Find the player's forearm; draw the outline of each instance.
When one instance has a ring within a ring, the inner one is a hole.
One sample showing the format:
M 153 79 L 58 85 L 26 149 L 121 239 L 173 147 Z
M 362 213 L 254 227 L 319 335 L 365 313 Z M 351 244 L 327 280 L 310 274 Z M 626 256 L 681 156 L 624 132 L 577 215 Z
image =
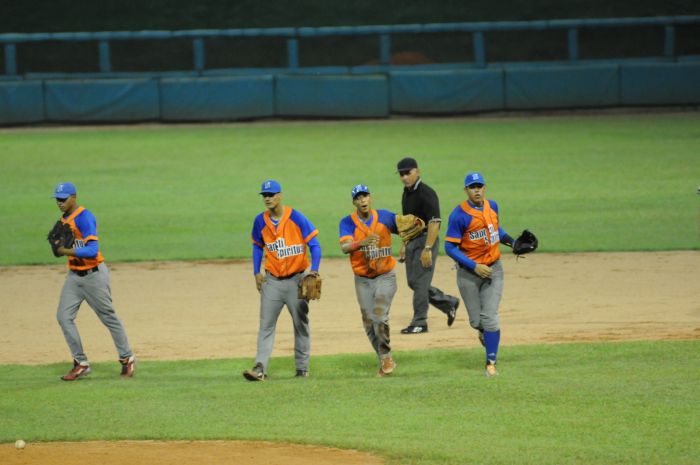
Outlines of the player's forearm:
M 340 244 L 341 250 L 344 254 L 348 254 L 353 252 L 359 249 L 361 246 L 359 241 L 352 241 L 348 240 Z
M 427 224 L 427 236 L 425 246 L 430 247 L 434 246 L 439 234 L 440 222 L 438 221 L 433 221 Z
M 447 254 L 461 265 L 473 271 L 476 266 L 476 262 L 467 257 L 459 248 L 459 246 L 453 242 L 445 241 L 444 249 Z
M 99 250 L 98 241 L 94 241 L 90 240 L 85 246 L 68 250 L 72 250 L 72 253 L 68 253 L 65 255 L 71 255 L 75 256 L 79 258 L 96 258 L 98 254 Z
M 499 227 L 499 232 L 500 242 L 509 247 L 512 247 L 514 240 L 511 236 L 506 233 L 503 229 Z
M 311 256 L 311 271 L 315 271 L 318 272 L 320 267 L 320 263 L 322 255 L 321 245 L 315 237 L 308 244 L 310 250 Z
M 258 275 L 260 272 L 263 254 L 263 249 L 257 245 L 253 243 L 252 249 L 253 271 L 253 275 Z

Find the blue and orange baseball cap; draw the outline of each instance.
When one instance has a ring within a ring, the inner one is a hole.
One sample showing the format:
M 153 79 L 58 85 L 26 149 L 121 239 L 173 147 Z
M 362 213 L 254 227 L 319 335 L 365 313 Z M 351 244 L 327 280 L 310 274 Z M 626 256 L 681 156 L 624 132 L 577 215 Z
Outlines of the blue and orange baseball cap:
M 69 182 L 59 184 L 55 187 L 54 192 L 51 198 L 59 199 L 63 200 L 68 198 L 73 195 L 77 195 L 77 190 L 74 184 Z
M 264 194 L 267 193 L 272 194 L 276 194 L 281 192 L 281 184 L 274 180 L 270 179 L 263 182 L 261 186 L 260 194 Z
M 465 188 L 475 184 L 479 184 L 484 185 L 486 184 L 484 178 L 481 173 L 475 172 L 473 172 L 466 175 L 464 183 Z
M 354 200 L 358 194 L 363 193 L 370 194 L 369 187 L 363 184 L 359 184 L 355 186 L 354 186 L 351 192 L 352 198 Z

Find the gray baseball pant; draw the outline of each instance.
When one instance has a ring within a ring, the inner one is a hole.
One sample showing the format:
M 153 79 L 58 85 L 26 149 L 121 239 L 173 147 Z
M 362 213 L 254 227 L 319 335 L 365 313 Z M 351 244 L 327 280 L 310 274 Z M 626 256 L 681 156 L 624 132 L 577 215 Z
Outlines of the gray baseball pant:
M 77 326 L 75 321 L 81 302 L 86 301 L 96 314 L 100 320 L 109 330 L 120 359 L 133 356 L 123 324 L 117 316 L 112 303 L 111 292 L 111 278 L 109 270 L 105 263 L 101 263 L 98 267 L 98 271 L 84 276 L 79 276 L 71 271 L 68 271 L 61 294 L 57 312 L 57 319 L 73 357 L 77 362 L 87 362 L 88 358 L 85 354 Z
M 413 307 L 414 313 L 411 325 L 416 326 L 426 326 L 429 304 L 431 304 L 447 315 L 456 304 L 458 300 L 454 297 L 444 293 L 439 289 L 431 285 L 438 255 L 439 239 L 436 240 L 432 248 L 432 267 L 424 268 L 421 263 L 420 256 L 425 246 L 427 234 L 423 234 L 408 242 L 405 252 L 406 262 L 406 272 L 408 285 L 413 291 Z
M 494 332 L 500 330 L 498 310 L 504 287 L 504 273 L 502 263 L 498 260 L 491 265 L 492 273 L 491 277 L 487 279 L 481 278 L 472 271 L 459 267 L 457 271 L 457 285 L 467 308 L 470 324 L 474 329 Z
M 392 301 L 397 290 L 396 275 L 393 270 L 373 278 L 369 278 L 355 275 L 355 288 L 358 302 L 361 310 L 364 329 L 372 346 L 380 359 L 391 355 L 389 314 Z
M 256 362 L 262 364 L 266 373 L 273 348 L 277 321 L 284 305 L 286 305 L 293 321 L 295 345 L 295 361 L 297 370 L 308 370 L 310 355 L 310 332 L 308 316 L 309 308 L 307 300 L 297 298 L 299 282 L 304 275 L 300 273 L 286 279 L 280 279 L 266 271 L 265 280 L 261 287 L 260 321 L 257 345 Z

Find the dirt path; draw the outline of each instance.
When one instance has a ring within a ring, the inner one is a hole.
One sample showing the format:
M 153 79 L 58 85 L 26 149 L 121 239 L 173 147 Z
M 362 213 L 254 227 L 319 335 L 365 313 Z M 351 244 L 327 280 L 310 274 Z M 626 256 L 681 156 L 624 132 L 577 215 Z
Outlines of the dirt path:
M 501 307 L 502 345 L 563 342 L 567 341 L 700 338 L 700 252 L 647 253 L 536 254 L 516 262 L 513 256 L 505 256 L 506 287 Z M 259 299 L 248 262 L 219 261 L 215 262 L 160 262 L 110 265 L 113 277 L 113 296 L 116 308 L 125 323 L 133 348 L 142 360 L 255 357 Z M 5 318 L 0 334 L 0 363 L 39 364 L 71 360 L 54 314 L 66 270 L 63 266 L 0 268 L 0 312 Z M 312 354 L 361 353 L 372 351 L 362 329 L 349 263 L 342 258 L 322 262 L 324 282 L 323 299 L 311 303 Z M 411 293 L 407 286 L 403 266 L 397 266 L 399 288 L 391 313 L 393 347 L 399 351 L 425 348 L 474 346 L 478 343 L 468 325 L 463 304 L 456 325 L 449 329 L 441 312 L 431 309 L 428 334 L 405 336 L 397 332 L 411 320 Z M 116 359 L 110 336 L 85 303 L 77 317 L 86 351 L 93 361 Z M 290 316 L 285 311 L 279 320 L 274 356 L 292 355 L 293 341 Z M 439 257 L 434 284 L 449 293 L 457 294 L 454 275 L 449 258 Z

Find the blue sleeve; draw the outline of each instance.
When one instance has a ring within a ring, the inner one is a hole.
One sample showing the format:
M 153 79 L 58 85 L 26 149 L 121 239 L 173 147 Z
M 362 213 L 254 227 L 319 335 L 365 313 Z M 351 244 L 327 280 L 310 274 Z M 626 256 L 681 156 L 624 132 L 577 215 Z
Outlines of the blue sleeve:
M 458 245 L 454 243 L 445 241 L 445 253 L 452 258 L 457 262 L 462 265 L 471 270 L 475 269 L 476 263 L 461 252 Z
M 395 213 L 385 210 L 378 210 L 379 217 L 379 221 L 383 223 L 390 231 L 390 232 L 394 234 L 398 234 L 398 232 L 395 219 L 396 215 Z
M 302 233 L 302 237 L 306 238 L 317 229 L 300 211 L 294 210 L 290 216 L 290 219 L 299 226 Z M 310 240 L 308 244 L 312 243 Z
M 508 234 L 499 226 L 499 232 L 500 242 L 507 246 L 512 247 L 512 245 L 514 241 L 514 239 Z
M 471 222 L 472 217 L 461 209 L 460 205 L 451 212 L 449 217 L 447 230 L 446 233 L 446 237 L 457 239 L 461 241 L 464 233 L 468 228 Z
M 83 238 L 87 238 L 91 236 L 98 237 L 97 234 L 96 219 L 90 211 L 86 209 L 75 218 L 75 225 L 80 232 Z M 74 249 L 75 256 L 79 258 L 94 258 L 98 255 L 99 249 L 99 241 L 96 239 L 91 239 L 85 243 L 83 247 L 77 248 Z
M 263 249 L 256 244 L 252 244 L 252 249 L 253 271 L 255 276 L 260 273 L 261 266 L 263 255 Z
M 339 238 L 345 236 L 354 236 L 355 226 L 350 216 L 346 216 L 340 221 L 339 226 Z
M 256 242 L 260 244 L 265 244 L 262 236 L 262 230 L 264 226 L 264 222 L 262 214 L 259 214 L 254 220 L 252 229 L 251 234 L 251 239 Z
M 74 248 L 74 252 L 76 257 L 81 258 L 95 258 L 99 251 L 99 245 L 97 240 L 90 240 L 85 246 L 78 248 Z
M 312 260 L 311 267 L 311 271 L 319 271 L 320 263 L 322 255 L 322 252 L 320 244 L 316 236 L 310 240 L 308 244 L 310 251 Z

